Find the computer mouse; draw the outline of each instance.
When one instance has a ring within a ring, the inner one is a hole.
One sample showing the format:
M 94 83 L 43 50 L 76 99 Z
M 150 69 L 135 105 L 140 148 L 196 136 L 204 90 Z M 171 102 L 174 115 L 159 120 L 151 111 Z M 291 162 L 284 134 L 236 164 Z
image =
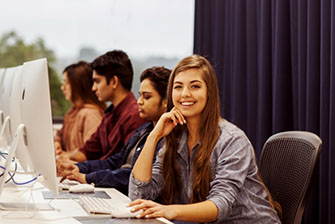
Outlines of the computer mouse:
M 132 211 L 133 207 L 127 207 L 124 206 L 120 207 L 114 208 L 116 209 L 112 211 L 112 217 L 119 218 L 131 218 L 135 217 L 143 212 L 143 210 L 139 210 L 135 212 L 131 212 L 131 209 Z
M 69 188 L 69 192 L 74 193 L 89 193 L 94 192 L 95 188 L 93 185 L 87 184 L 80 184 L 72 186 Z

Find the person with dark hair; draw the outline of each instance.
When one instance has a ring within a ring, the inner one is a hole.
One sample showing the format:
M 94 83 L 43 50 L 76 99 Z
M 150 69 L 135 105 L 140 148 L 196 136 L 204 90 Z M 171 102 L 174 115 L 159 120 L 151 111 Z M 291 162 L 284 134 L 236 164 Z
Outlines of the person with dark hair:
M 140 210 L 144 211 L 137 218 L 147 218 L 164 217 L 170 220 L 177 220 L 191 222 L 240 223 L 281 223 L 271 201 L 271 197 L 259 176 L 253 147 L 244 132 L 231 123 L 220 117 L 219 95 L 215 72 L 212 66 L 208 60 L 198 55 L 183 58 L 173 70 L 169 79 L 167 102 L 167 112 L 161 116 L 154 128 L 148 136 L 145 144 L 134 166 L 130 177 L 129 190 L 129 196 L 133 201 L 128 205 L 133 207 L 133 213 Z M 152 163 L 157 144 L 164 137 L 164 145 L 157 156 L 156 163 Z
M 97 130 L 85 144 L 79 149 L 67 156 L 58 158 L 56 162 L 60 163 L 70 159 L 74 161 L 80 162 L 88 160 L 100 159 L 103 160 L 120 151 L 133 133 L 139 127 L 146 122 L 138 115 L 138 108 L 135 97 L 131 90 L 133 75 L 133 71 L 131 62 L 126 53 L 120 50 L 113 50 L 102 55 L 96 58 L 91 64 L 93 71 L 93 84 L 92 89 L 93 91 L 101 102 L 111 102 L 111 104 L 106 110 L 102 120 Z
M 57 132 L 54 139 L 56 154 L 59 155 L 65 152 L 71 152 L 83 146 L 84 144 L 97 129 L 98 126 L 102 119 L 103 112 L 106 108 L 105 104 L 98 100 L 93 91 L 90 90 L 93 84 L 92 76 L 93 70 L 87 62 L 82 61 L 68 66 L 63 70 L 63 82 L 61 88 L 66 99 L 72 103 L 72 106 L 66 114 L 65 114 L 62 128 Z
M 140 96 L 137 102 L 139 107 L 139 113 L 140 117 L 150 122 L 138 128 L 120 152 L 109 157 L 105 160 L 89 160 L 85 162 L 76 164 L 68 163 L 59 164 L 57 168 L 59 171 L 59 175 L 69 179 L 73 179 L 83 183 L 93 183 L 98 187 L 113 187 L 127 195 L 128 191 L 129 177 L 131 169 L 142 149 L 146 140 L 146 138 L 160 117 L 166 111 L 166 93 L 168 81 L 171 72 L 172 71 L 163 67 L 153 67 L 144 71 L 140 76 L 141 84 L 139 94 Z

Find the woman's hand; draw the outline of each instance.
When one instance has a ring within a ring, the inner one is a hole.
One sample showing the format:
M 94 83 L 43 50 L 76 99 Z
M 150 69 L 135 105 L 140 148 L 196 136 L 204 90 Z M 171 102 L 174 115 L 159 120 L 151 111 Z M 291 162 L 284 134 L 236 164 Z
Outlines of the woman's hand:
M 152 132 L 154 134 L 160 138 L 167 136 L 178 124 L 182 125 L 186 123 L 186 121 L 184 117 L 179 110 L 174 107 L 170 112 L 167 112 L 162 115 L 155 126 L 155 127 Z
M 174 207 L 173 205 L 162 205 L 157 203 L 150 200 L 137 199 L 129 204 L 130 207 L 134 207 L 133 211 L 131 212 L 135 212 L 139 210 L 144 210 L 141 214 L 136 217 L 139 218 L 154 218 L 163 217 L 169 220 L 171 220 L 176 219 L 177 215 L 177 211 Z
M 152 166 L 155 150 L 160 139 L 165 136 L 169 134 L 176 126 L 178 124 L 182 125 L 186 123 L 186 122 L 180 111 L 174 108 L 170 112 L 164 113 L 160 118 L 154 128 L 151 132 L 147 138 L 143 148 L 132 170 L 133 177 L 139 181 L 144 182 L 149 181 L 152 177 Z

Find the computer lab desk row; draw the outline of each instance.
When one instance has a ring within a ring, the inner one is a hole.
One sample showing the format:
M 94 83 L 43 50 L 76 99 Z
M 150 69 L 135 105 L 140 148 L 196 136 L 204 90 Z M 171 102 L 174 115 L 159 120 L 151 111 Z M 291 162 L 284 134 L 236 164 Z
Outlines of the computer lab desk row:
M 150 223 L 150 220 L 130 220 L 112 219 L 108 216 L 89 215 L 75 199 L 57 199 L 45 200 L 42 193 L 44 191 L 48 191 L 41 184 L 37 183 L 33 186 L 6 186 L 3 190 L 0 200 L 0 202 L 18 202 L 27 203 L 25 202 L 34 203 L 44 203 L 48 204 L 56 210 L 50 211 L 30 211 L 26 210 L 14 211 L 0 211 L 0 224 L 15 224 L 19 223 L 28 224 L 38 224 L 46 223 L 51 224 L 55 223 L 70 224 L 76 223 L 77 224 L 88 224 L 93 223 L 97 224 L 102 223 L 108 223 L 112 224 L 123 223 Z M 124 206 L 130 203 L 130 199 L 115 189 L 113 188 L 96 188 L 96 191 L 105 191 L 110 196 L 114 206 Z M 156 220 L 151 220 L 157 223 L 172 223 L 164 218 L 160 218 Z

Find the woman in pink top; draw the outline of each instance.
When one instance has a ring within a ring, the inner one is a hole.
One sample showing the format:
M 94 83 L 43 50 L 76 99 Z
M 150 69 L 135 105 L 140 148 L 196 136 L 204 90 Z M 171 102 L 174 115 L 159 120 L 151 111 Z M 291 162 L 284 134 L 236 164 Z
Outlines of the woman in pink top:
M 101 121 L 106 105 L 98 100 L 96 96 L 91 89 L 93 84 L 92 75 L 93 71 L 88 63 L 83 61 L 78 62 L 78 63 L 70 65 L 63 70 L 63 83 L 61 88 L 66 99 L 72 103 L 72 106 L 65 115 L 62 129 L 58 131 L 55 137 L 55 150 L 57 155 L 61 154 L 65 151 L 69 152 L 81 147 L 91 136 L 95 132 Z

